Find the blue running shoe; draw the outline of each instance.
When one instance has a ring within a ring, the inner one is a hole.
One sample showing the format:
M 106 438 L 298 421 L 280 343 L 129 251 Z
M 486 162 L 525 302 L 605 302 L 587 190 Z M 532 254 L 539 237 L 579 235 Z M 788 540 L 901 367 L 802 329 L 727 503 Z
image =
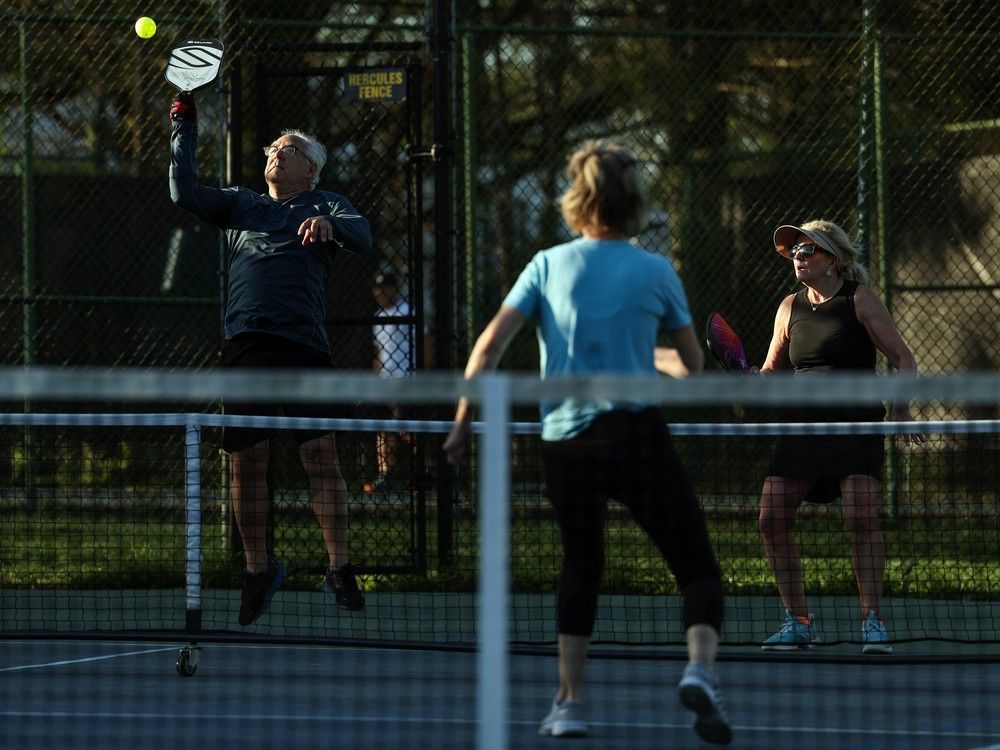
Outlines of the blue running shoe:
M 285 581 L 287 574 L 286 567 L 273 558 L 269 558 L 267 571 L 259 573 L 244 573 L 239 622 L 241 626 L 248 626 L 258 619 L 267 609 L 273 596 Z
M 815 644 L 820 642 L 820 638 L 814 624 L 805 624 L 799 621 L 791 611 L 786 610 L 785 620 L 779 631 L 765 640 L 762 646 L 762 651 L 787 651 L 811 648 Z
M 870 610 L 862 625 L 862 638 L 863 646 L 862 653 L 867 654 L 891 654 L 893 650 L 889 637 L 887 629 L 874 610 Z

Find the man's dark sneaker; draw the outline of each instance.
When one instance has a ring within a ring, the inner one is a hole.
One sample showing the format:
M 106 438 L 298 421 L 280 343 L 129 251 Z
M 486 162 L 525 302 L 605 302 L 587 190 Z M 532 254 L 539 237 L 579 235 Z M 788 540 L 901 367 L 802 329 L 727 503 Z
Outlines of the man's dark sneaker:
M 267 609 L 273 596 L 286 579 L 287 573 L 286 567 L 273 558 L 269 558 L 267 571 L 259 573 L 253 573 L 245 572 L 243 576 L 243 586 L 239 622 L 240 626 L 248 626 L 258 619 Z
M 364 608 L 365 599 L 358 587 L 353 566 L 349 562 L 338 568 L 329 570 L 324 579 L 323 590 L 334 597 L 338 606 L 351 611 L 358 611 Z

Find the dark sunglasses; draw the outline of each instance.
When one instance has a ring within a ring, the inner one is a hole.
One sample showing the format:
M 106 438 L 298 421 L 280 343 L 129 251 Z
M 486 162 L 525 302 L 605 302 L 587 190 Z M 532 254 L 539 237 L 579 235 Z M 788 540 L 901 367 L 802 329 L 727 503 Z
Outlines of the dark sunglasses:
M 822 251 L 822 248 L 815 244 L 811 243 L 795 244 L 789 250 L 789 258 L 806 257 L 814 255 L 818 251 Z

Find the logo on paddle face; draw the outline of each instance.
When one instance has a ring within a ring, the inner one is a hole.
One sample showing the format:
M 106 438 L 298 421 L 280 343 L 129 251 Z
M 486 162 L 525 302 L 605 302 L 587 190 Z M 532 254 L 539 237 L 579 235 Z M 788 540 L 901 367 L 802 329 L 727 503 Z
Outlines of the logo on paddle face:
M 217 76 L 223 57 L 224 49 L 222 43 L 215 39 L 189 39 L 180 43 L 170 51 L 165 72 L 166 80 L 184 91 L 193 91 L 211 82 Z

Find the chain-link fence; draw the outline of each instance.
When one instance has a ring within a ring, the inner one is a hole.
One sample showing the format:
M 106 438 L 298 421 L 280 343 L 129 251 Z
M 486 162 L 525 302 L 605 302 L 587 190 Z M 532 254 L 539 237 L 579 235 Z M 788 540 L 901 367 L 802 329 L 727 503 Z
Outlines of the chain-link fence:
M 644 16 L 640 8 L 614 11 L 616 17 L 538 11 L 516 28 L 482 25 L 466 27 L 461 36 L 465 221 L 467 298 L 490 304 L 469 306 L 468 336 L 472 337 L 533 253 L 568 237 L 556 210 L 567 156 L 584 137 L 612 137 L 635 150 L 645 165 L 653 210 L 642 244 L 673 256 L 686 285 L 696 322 L 718 309 L 737 323 L 753 362 L 764 359 L 778 302 L 796 286 L 788 263 L 774 252 L 770 236 L 778 225 L 827 217 L 860 239 L 873 280 L 925 372 L 996 368 L 1000 257 L 1000 179 L 996 175 L 998 126 L 994 104 L 1000 83 L 994 64 L 998 18 L 975 4 L 856 3 L 839 5 L 772 3 L 666 3 L 662 14 Z M 535 346 L 526 336 L 519 354 L 530 363 Z
M 242 184 L 265 192 L 261 149 L 288 127 L 315 134 L 331 151 L 319 186 L 345 195 L 371 220 L 376 252 L 362 258 L 336 257 L 330 277 L 329 323 L 337 366 L 359 369 L 373 368 L 376 317 L 412 332 L 423 328 L 421 231 L 415 231 L 422 213 L 421 120 L 426 92 L 422 6 L 407 20 L 405 4 L 353 21 L 330 16 L 330 8 L 316 2 L 297 5 L 294 19 L 280 18 L 273 3 L 171 2 L 147 2 L 142 11 L 158 20 L 158 34 L 145 41 L 133 33 L 132 7 L 119 3 L 69 3 L 42 14 L 33 2 L 0 14 L 3 89 L 0 98 L 0 212 L 5 226 L 0 277 L 1 352 L 6 363 L 205 366 L 218 360 L 227 261 L 221 233 L 173 206 L 167 189 L 168 133 L 166 110 L 175 91 L 162 76 L 170 46 L 188 37 L 218 37 L 227 45 L 221 77 L 197 95 L 200 118 L 199 171 L 207 184 Z M 377 303 L 374 279 L 379 268 L 396 274 L 399 298 L 388 309 Z M 411 369 L 423 352 L 423 342 L 412 335 L 392 357 L 399 368 Z M 369 85 L 383 77 L 394 81 L 388 94 Z
M 567 237 L 556 206 L 568 153 L 586 137 L 611 137 L 633 148 L 644 162 L 653 210 L 642 243 L 675 258 L 698 321 L 719 309 L 736 323 L 755 361 L 763 359 L 777 302 L 795 286 L 788 266 L 771 248 L 773 228 L 821 216 L 838 222 L 861 241 L 876 286 L 926 372 L 996 367 L 1000 256 L 1000 178 L 996 177 L 997 19 L 987 6 L 970 2 L 919 3 L 870 0 L 834 7 L 819 2 L 653 3 L 459 3 L 300 3 L 292 12 L 271 2 L 149 2 L 142 9 L 160 23 L 156 37 L 140 41 L 132 31 L 133 8 L 116 1 L 43 4 L 23 0 L 0 14 L 0 215 L 6 230 L 0 243 L 0 350 L 6 363 L 204 366 L 216 361 L 226 262 L 219 234 L 172 206 L 166 190 L 166 108 L 172 93 L 162 74 L 169 45 L 188 36 L 219 36 L 228 49 L 219 83 L 200 93 L 202 179 L 213 184 L 246 184 L 262 190 L 260 145 L 288 126 L 313 131 L 332 148 L 321 186 L 347 195 L 372 221 L 378 252 L 364 259 L 338 258 L 331 278 L 329 323 L 338 366 L 371 368 L 378 312 L 371 281 L 386 263 L 399 277 L 405 307 L 389 316 L 414 334 L 404 357 L 408 365 L 456 366 L 530 255 Z M 350 79 L 358 74 L 402 76 L 403 85 L 387 96 L 365 99 Z M 507 359 L 510 366 L 533 368 L 535 347 L 526 335 Z
M 1000 51 L 994 42 L 1000 22 L 987 3 L 868 0 L 837 4 L 811 0 L 516 2 L 319 2 L 150 0 L 141 7 L 160 27 L 151 40 L 134 35 L 135 7 L 116 0 L 50 3 L 16 0 L 0 9 L 0 360 L 12 364 L 209 367 L 218 361 L 228 258 L 221 233 L 175 207 L 168 196 L 168 107 L 174 92 L 162 75 L 170 46 L 187 37 L 218 37 L 227 47 L 221 77 L 197 95 L 201 123 L 198 164 L 203 182 L 264 190 L 262 148 L 287 127 L 313 132 L 330 150 L 319 186 L 343 194 L 371 221 L 376 249 L 366 257 L 336 256 L 329 279 L 328 326 L 337 367 L 399 375 L 419 367 L 457 368 L 532 254 L 569 238 L 557 206 L 568 156 L 583 139 L 607 136 L 634 150 L 642 161 L 652 210 L 640 243 L 674 260 L 686 287 L 697 327 L 716 309 L 738 328 L 753 362 L 763 361 L 778 304 L 796 286 L 791 269 L 770 241 L 777 225 L 824 217 L 840 224 L 861 243 L 873 280 L 924 372 L 997 368 L 1000 273 Z M 470 476 L 450 474 L 435 432 L 338 435 L 338 452 L 351 496 L 351 538 L 372 541 L 356 561 L 370 575 L 454 571 L 475 545 Z M 136 474 L 138 449 L 128 442 L 80 438 L 71 446 L 48 450 L 42 432 L 6 433 L 0 481 L 24 487 L 26 507 L 43 506 L 51 461 L 63 456 L 89 490 Z M 321 540 L 304 501 L 306 480 L 291 440 L 284 439 L 269 464 L 279 546 L 317 551 Z M 542 497 L 536 441 L 518 436 L 512 447 L 515 495 Z M 885 478 L 893 515 L 918 471 L 890 451 Z M 205 484 L 228 503 L 228 466 L 210 433 Z M 504 358 L 504 368 L 536 370 L 537 346 L 527 330 Z M 366 408 L 361 416 L 448 417 L 450 409 Z M 684 456 L 695 474 L 716 471 L 716 445 Z M 941 460 L 951 485 L 962 484 L 969 455 Z M 735 512 L 752 514 L 756 474 L 741 470 L 740 479 L 754 486 Z M 985 470 L 970 486 L 988 489 L 994 477 Z M 923 517 L 932 518 L 942 510 L 925 499 Z M 964 416 L 982 416 L 983 407 L 956 408 Z M 455 584 L 444 574 L 431 586 Z

